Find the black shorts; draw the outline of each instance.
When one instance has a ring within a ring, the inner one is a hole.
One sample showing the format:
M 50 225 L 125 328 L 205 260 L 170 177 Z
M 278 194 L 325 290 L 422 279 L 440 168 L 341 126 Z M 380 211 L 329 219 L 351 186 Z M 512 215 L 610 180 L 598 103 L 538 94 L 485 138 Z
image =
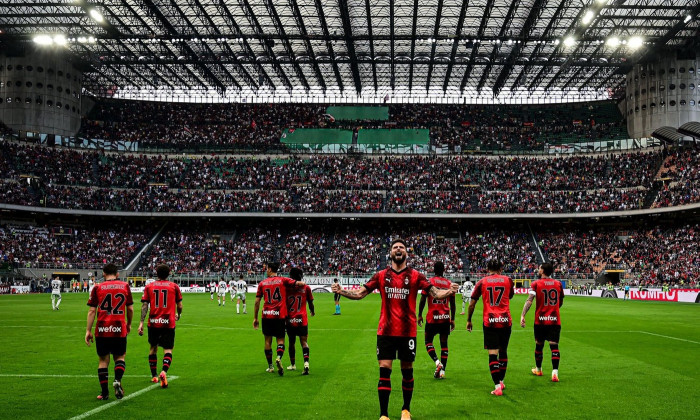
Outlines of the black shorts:
M 511 327 L 498 328 L 492 327 L 483 327 L 484 339 L 484 348 L 492 350 L 499 349 L 507 349 L 511 333 Z
M 290 337 L 293 336 L 301 337 L 308 336 L 308 325 L 306 326 L 293 326 L 287 325 L 286 328 L 287 333 Z
M 415 361 L 416 351 L 416 337 L 403 337 L 385 336 L 377 335 L 377 360 L 393 360 L 398 358 L 401 361 L 411 362 Z
M 558 343 L 560 338 L 561 325 L 540 325 L 534 324 L 534 335 L 536 341 L 542 343 L 545 341 L 555 342 Z
M 152 347 L 159 346 L 165 349 L 174 349 L 175 329 L 173 328 L 160 328 L 149 326 L 148 329 L 148 342 Z
M 451 325 L 448 321 L 447 323 L 426 323 L 425 328 L 425 337 L 433 337 L 436 335 L 449 335 L 451 331 Z
M 334 302 L 338 302 L 340 299 L 341 295 L 338 293 L 334 293 Z
M 262 331 L 263 335 L 268 336 L 273 336 L 277 338 L 285 338 L 285 319 L 267 319 L 263 318 L 261 323 L 262 327 Z
M 103 357 L 111 354 L 115 356 L 121 356 L 126 353 L 126 349 L 127 341 L 126 337 L 95 337 L 95 345 L 98 356 Z

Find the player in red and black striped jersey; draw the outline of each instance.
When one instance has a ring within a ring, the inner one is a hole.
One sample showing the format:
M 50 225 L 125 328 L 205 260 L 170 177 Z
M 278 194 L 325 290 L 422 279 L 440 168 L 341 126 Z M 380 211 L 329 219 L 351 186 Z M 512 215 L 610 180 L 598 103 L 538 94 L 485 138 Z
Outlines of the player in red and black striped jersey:
M 560 281 L 551 278 L 555 267 L 550 263 L 543 263 L 538 270 L 540 278 L 532 283 L 528 298 L 524 305 L 520 320 L 521 327 L 526 327 L 525 316 L 531 307 L 532 301 L 536 299 L 536 305 L 534 325 L 535 343 L 535 355 L 536 367 L 532 369 L 532 373 L 537 376 L 542 376 L 543 349 L 545 340 L 549 342 L 552 355 L 552 382 L 559 382 L 558 372 L 560 353 L 558 345 L 561 329 L 560 308 L 563 304 L 564 298 L 563 286 Z
M 299 337 L 302 349 L 304 362 L 304 367 L 302 375 L 309 375 L 309 369 L 308 323 L 307 304 L 309 308 L 311 316 L 315 316 L 315 311 L 312 292 L 310 286 L 306 285 L 300 288 L 291 288 L 287 290 L 287 305 L 288 317 L 286 323 L 286 329 L 289 340 L 289 354 L 291 365 L 286 369 L 291 370 L 296 370 L 295 361 L 295 349 L 296 337 Z M 290 269 L 290 277 L 295 280 L 301 281 L 303 276 L 302 270 L 297 267 Z
M 266 265 L 267 278 L 259 283 L 258 286 L 254 310 L 254 328 L 258 330 L 259 324 L 258 318 L 261 300 L 264 300 L 262 315 L 262 331 L 265 338 L 265 354 L 268 364 L 267 372 L 275 372 L 272 363 L 272 336 L 276 337 L 277 347 L 277 356 L 275 361 L 277 368 L 277 372 L 281 377 L 284 373 L 281 360 L 285 349 L 285 324 L 287 316 L 287 305 L 286 307 L 287 288 L 294 287 L 304 287 L 304 283 L 290 278 L 277 276 L 277 271 L 279 268 L 279 263 L 275 262 L 268 262 Z
M 455 322 L 456 307 L 455 296 L 450 296 L 449 299 L 443 299 L 429 298 L 424 291 L 422 294 L 419 306 L 418 325 L 422 325 L 423 321 L 422 313 L 427 300 L 428 304 L 428 309 L 425 330 L 425 346 L 429 355 L 434 362 L 436 369 L 434 375 L 435 379 L 443 379 L 445 375 L 445 371 L 448 358 L 448 339 L 449 335 L 455 328 Z M 434 264 L 434 276 L 429 281 L 433 286 L 439 289 L 449 289 L 451 282 L 447 279 L 443 277 L 444 269 L 444 265 L 441 261 Z M 441 350 L 440 358 L 438 359 L 433 342 L 435 335 L 439 335 Z
M 178 285 L 168 280 L 170 269 L 166 264 L 161 264 L 156 267 L 157 281 L 150 283 L 145 287 L 142 299 L 141 317 L 138 329 L 139 335 L 143 335 L 144 322 L 148 313 L 148 339 L 150 347 L 148 360 L 153 382 L 160 382 L 161 388 L 168 387 L 167 374 L 171 364 L 174 345 L 176 321 L 180 319 L 182 311 L 182 295 Z M 159 346 L 164 349 L 162 372 L 157 376 L 157 351 Z
M 388 407 L 391 390 L 391 375 L 393 360 L 398 357 L 401 363 L 403 399 L 401 420 L 411 419 L 410 407 L 413 391 L 413 364 L 415 357 L 417 328 L 415 307 L 417 295 L 420 290 L 426 291 L 431 298 L 446 299 L 456 293 L 459 285 L 452 283 L 449 289 L 437 289 L 430 284 L 424 275 L 407 266 L 407 251 L 406 242 L 402 239 L 394 239 L 390 246 L 391 267 L 378 272 L 364 285 L 357 290 L 345 290 L 337 283 L 332 284 L 332 291 L 353 300 L 362 299 L 374 290 L 379 290 L 382 302 L 377 337 L 377 356 L 379 364 L 379 374 L 378 393 L 380 408 L 380 420 L 388 420 Z
M 486 262 L 489 275 L 483 278 L 474 286 L 468 311 L 467 331 L 472 332 L 472 316 L 478 299 L 483 295 L 483 318 L 484 348 L 488 350 L 491 375 L 496 388 L 490 393 L 500 396 L 505 388 L 504 380 L 507 368 L 507 350 L 511 333 L 512 320 L 509 308 L 509 302 L 514 294 L 514 283 L 509 277 L 501 275 L 503 265 L 500 261 L 493 259 Z
M 118 279 L 118 270 L 115 264 L 107 264 L 103 269 L 104 282 L 97 285 L 92 289 L 87 305 L 91 307 L 88 313 L 85 343 L 89 346 L 93 339 L 92 328 L 96 318 L 97 320 L 94 337 L 97 353 L 99 358 L 98 367 L 98 377 L 101 387 L 101 393 L 96 399 L 105 400 L 109 398 L 107 383 L 108 383 L 108 370 L 111 353 L 115 363 L 114 371 L 115 377 L 114 386 L 116 399 L 121 399 L 124 394 L 121 382 L 125 369 L 126 337 L 130 331 L 133 314 L 133 301 L 131 291 L 128 284 Z

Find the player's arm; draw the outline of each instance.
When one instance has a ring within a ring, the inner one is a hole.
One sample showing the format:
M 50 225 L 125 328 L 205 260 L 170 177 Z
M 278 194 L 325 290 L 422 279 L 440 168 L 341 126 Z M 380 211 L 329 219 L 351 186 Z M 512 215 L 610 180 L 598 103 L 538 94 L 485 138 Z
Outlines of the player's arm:
M 454 295 L 457 291 L 459 286 L 455 283 L 451 283 L 450 289 L 440 289 L 433 287 L 428 288 L 428 292 L 433 298 L 438 299 L 445 299 L 449 297 Z
M 352 300 L 359 300 L 365 298 L 369 294 L 369 290 L 364 285 L 360 286 L 360 289 L 354 290 L 346 290 L 342 288 L 339 283 L 334 283 L 332 286 L 332 291 Z
M 308 305 L 311 316 L 314 316 L 315 314 L 315 308 L 313 302 L 313 300 L 307 300 Z
M 560 296 L 559 303 L 559 307 L 561 307 L 563 306 L 563 302 L 565 297 L 563 289 L 560 289 L 559 298 Z
M 261 298 L 262 297 L 258 296 L 255 301 L 254 308 L 254 320 L 253 325 L 255 329 L 258 329 L 259 325 L 258 317 L 260 306 Z
M 178 301 L 177 304 L 176 309 L 177 311 L 176 316 L 176 320 L 178 320 L 181 318 L 182 308 L 183 308 L 182 301 Z
M 453 296 L 450 296 L 450 314 L 451 316 L 450 321 L 451 331 L 453 331 L 455 327 L 456 311 L 456 299 L 455 295 L 451 295 Z
M 522 310 L 520 323 L 523 328 L 527 325 L 526 324 L 525 317 L 531 306 L 533 301 L 535 298 L 535 292 L 531 290 Z
M 472 318 L 475 308 L 477 301 L 477 299 L 471 298 L 470 303 L 468 308 L 467 321 L 467 325 L 466 327 L 468 332 L 471 332 L 473 328 L 472 322 Z
M 96 307 L 91 306 L 88 313 L 87 318 L 87 322 L 85 338 L 85 342 L 88 347 L 93 340 L 92 329 L 94 322 L 96 314 Z
M 423 323 L 423 318 L 422 313 L 424 309 L 426 301 L 427 298 L 425 294 L 421 294 L 421 299 L 419 303 L 418 319 L 417 320 L 418 325 L 421 326 Z
M 139 335 L 143 335 L 144 322 L 146 318 L 148 311 L 149 307 L 149 303 L 145 301 L 142 304 L 141 310 L 140 323 L 138 329 L 138 333 Z
M 127 305 L 127 327 L 126 325 L 127 331 L 127 335 L 131 330 L 131 325 L 132 323 L 134 310 L 133 309 L 133 304 L 129 305 Z

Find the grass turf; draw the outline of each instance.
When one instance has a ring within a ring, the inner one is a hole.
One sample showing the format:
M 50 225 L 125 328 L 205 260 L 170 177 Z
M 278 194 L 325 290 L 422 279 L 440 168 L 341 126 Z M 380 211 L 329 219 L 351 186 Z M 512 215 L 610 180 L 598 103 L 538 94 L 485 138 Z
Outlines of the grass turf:
M 562 309 L 560 383 L 550 383 L 550 350 L 545 346 L 543 378 L 530 375 L 530 368 L 534 366 L 532 326 L 534 307 L 530 312 L 526 329 L 514 326 L 509 349 L 509 363 L 504 397 L 489 395 L 492 385 L 479 324 L 471 335 L 465 331 L 466 316 L 457 316 L 457 328 L 450 338 L 450 356 L 445 380 L 433 380 L 434 365 L 424 350 L 422 331 L 419 327 L 412 413 L 415 419 L 484 419 L 488 418 L 515 419 L 553 417 L 572 419 L 633 418 L 637 419 L 692 418 L 699 400 L 700 308 L 694 304 L 628 301 L 570 296 Z M 374 294 L 361 301 L 342 301 L 342 316 L 331 316 L 334 309 L 331 294 L 316 294 L 317 315 L 310 319 L 310 376 L 301 376 L 302 354 L 297 348 L 297 372 L 285 371 L 284 377 L 265 372 L 262 332 L 252 329 L 253 296 L 249 295 L 247 315 L 236 315 L 232 301 L 220 308 L 205 295 L 185 295 L 183 317 L 178 325 L 170 375 L 177 376 L 166 390 L 155 387 L 129 399 L 129 395 L 152 386 L 147 360 L 148 340 L 136 334 L 140 304 L 135 305 L 135 319 L 126 357 L 125 398 L 89 418 L 373 419 L 379 418 L 376 386 L 378 378 L 375 348 L 380 299 Z M 49 295 L 0 296 L 0 414 L 6 419 L 72 418 L 108 404 L 94 400 L 99 392 L 94 344 L 89 348 L 84 345 L 87 294 L 64 294 L 60 312 L 51 310 Z M 400 369 L 396 362 L 392 379 L 391 418 L 399 419 L 402 400 Z M 510 307 L 518 321 L 524 296 L 516 296 Z M 480 320 L 481 303 L 477 305 L 475 320 Z M 112 388 L 109 404 L 116 402 Z M 110 385 L 113 378 L 113 364 L 110 365 Z M 288 348 L 283 361 L 288 366 Z M 159 370 L 163 351 L 159 351 Z

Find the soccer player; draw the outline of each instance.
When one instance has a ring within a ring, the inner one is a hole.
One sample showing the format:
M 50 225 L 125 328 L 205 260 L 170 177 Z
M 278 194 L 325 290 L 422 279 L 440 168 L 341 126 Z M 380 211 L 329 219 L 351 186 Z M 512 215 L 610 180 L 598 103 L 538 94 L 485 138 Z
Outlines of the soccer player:
M 455 294 L 458 288 L 457 284 L 451 284 L 449 289 L 439 290 L 432 285 L 423 274 L 407 266 L 407 251 L 406 242 L 402 239 L 394 239 L 390 245 L 391 266 L 377 273 L 364 285 L 357 290 L 344 290 L 338 282 L 332 285 L 332 291 L 352 300 L 362 299 L 375 290 L 379 290 L 382 303 L 377 335 L 377 356 L 379 367 L 378 393 L 380 409 L 380 420 L 388 420 L 388 409 L 391 390 L 391 376 L 393 361 L 398 357 L 401 364 L 403 399 L 401 420 L 411 419 L 410 406 L 414 387 L 413 364 L 415 359 L 417 330 L 415 305 L 418 291 L 425 290 L 431 298 L 444 299 Z
M 542 376 L 542 368 L 544 341 L 548 341 L 551 350 L 552 368 L 552 382 L 559 382 L 558 371 L 560 356 L 558 345 L 561 329 L 560 308 L 563 304 L 564 298 L 564 292 L 561 282 L 550 278 L 554 270 L 552 263 L 543 263 L 538 270 L 539 279 L 532 282 L 528 298 L 525 302 L 521 316 L 520 325 L 524 328 L 526 324 L 525 317 L 531 306 L 533 300 L 536 300 L 536 305 L 534 325 L 535 344 L 535 357 L 536 367 L 532 369 L 532 373 L 537 376 Z
M 89 286 L 88 293 L 91 293 L 93 288 L 94 288 L 95 283 L 94 278 L 95 277 L 91 276 L 89 278 Z
M 278 373 L 281 377 L 284 373 L 281 361 L 285 347 L 285 321 L 287 317 L 286 294 L 287 287 L 304 287 L 304 283 L 290 278 L 277 276 L 277 272 L 280 263 L 274 262 L 267 262 L 266 267 L 267 278 L 258 284 L 254 309 L 254 328 L 258 330 L 259 324 L 258 317 L 261 301 L 264 297 L 262 327 L 262 332 L 265 338 L 265 354 L 268 364 L 267 372 L 274 372 L 272 361 L 272 338 L 276 337 L 277 347 L 277 356 L 275 362 Z
M 233 278 L 230 279 L 228 283 L 228 287 L 231 300 L 231 302 L 233 302 L 235 298 L 235 295 L 237 291 L 236 282 Z
M 51 296 L 52 306 L 53 310 L 58 310 L 61 302 L 61 289 L 62 283 L 57 276 L 56 278 L 51 281 L 51 286 L 52 292 Z
M 505 387 L 504 380 L 507 368 L 507 350 L 511 333 L 512 320 L 509 308 L 509 303 L 514 294 L 514 283 L 509 277 L 501 275 L 503 264 L 494 258 L 487 262 L 488 275 L 480 280 L 475 286 L 471 296 L 471 300 L 468 309 L 467 331 L 471 332 L 473 328 L 472 323 L 472 318 L 476 304 L 479 298 L 483 295 L 483 320 L 484 348 L 488 350 L 489 358 L 489 366 L 495 387 L 491 394 L 501 396 Z
M 167 373 L 171 365 L 174 345 L 176 321 L 180 319 L 182 311 L 182 296 L 179 286 L 168 279 L 171 270 L 166 264 L 161 264 L 156 267 L 157 280 L 146 284 L 141 301 L 142 302 L 140 323 L 138 329 L 138 334 L 143 336 L 144 322 L 148 314 L 148 340 L 150 347 L 148 359 L 153 382 L 160 382 L 161 388 L 168 388 Z M 163 359 L 162 370 L 158 376 L 157 371 L 157 354 L 159 346 L 163 348 Z
M 462 309 L 460 313 L 460 315 L 464 315 L 465 311 L 466 303 L 469 301 L 471 292 L 473 288 L 473 284 L 471 281 L 467 280 L 466 281 L 462 283 L 458 292 L 462 295 Z
M 428 310 L 426 322 L 424 339 L 427 352 L 435 364 L 435 370 L 434 377 L 437 379 L 444 379 L 448 356 L 448 337 L 455 327 L 455 322 L 456 304 L 454 295 L 449 297 L 449 301 L 445 299 L 428 298 L 425 292 L 422 292 L 417 321 L 419 326 L 423 324 L 423 318 L 422 314 L 427 300 L 428 302 Z M 441 261 L 434 264 L 434 277 L 428 280 L 436 289 L 450 289 L 451 282 L 443 277 L 444 269 L 444 265 Z M 441 353 L 440 358 L 437 357 L 436 351 L 433 342 L 434 337 L 439 334 Z
M 217 284 L 215 281 L 211 281 L 209 284 L 210 294 L 210 300 L 214 301 L 213 300 L 214 294 L 216 290 L 217 286 Z
M 115 380 L 113 384 L 116 398 L 121 399 L 124 394 L 121 382 L 125 369 L 126 338 L 131 329 L 131 324 L 133 316 L 133 303 L 131 291 L 127 283 L 119 280 L 117 266 L 111 263 L 104 266 L 103 271 L 104 281 L 93 288 L 87 303 L 90 307 L 87 318 L 85 342 L 88 347 L 93 340 L 99 358 L 98 369 L 98 376 L 101 387 L 101 393 L 97 396 L 97 400 L 107 400 L 109 397 L 107 384 L 108 380 L 108 370 L 111 353 L 115 364 L 114 368 Z M 94 337 L 91 331 L 96 318 L 97 320 Z
M 247 314 L 246 303 L 247 284 L 242 274 L 241 274 L 236 284 L 237 314 L 239 314 L 240 307 L 241 301 L 242 303 L 243 314 Z
M 629 297 L 630 292 L 630 288 L 629 284 L 625 284 L 624 289 L 624 295 L 623 300 L 627 300 L 631 297 Z
M 334 293 L 335 311 L 336 312 L 332 315 L 341 315 L 340 305 L 340 301 L 341 295 L 338 293 Z M 333 281 L 334 284 L 338 284 L 339 280 L 335 277 Z
M 227 291 L 227 284 L 223 277 L 221 277 L 219 282 L 218 285 L 218 291 L 217 298 L 218 306 L 222 306 L 222 302 L 224 307 L 225 305 L 225 298 Z
M 309 375 L 309 369 L 308 323 L 307 304 L 309 308 L 311 316 L 315 315 L 312 292 L 310 286 L 306 285 L 301 288 L 289 288 L 287 291 L 287 300 L 286 300 L 288 315 L 286 326 L 287 334 L 289 338 L 289 356 L 291 364 L 287 369 L 290 370 L 296 370 L 295 359 L 295 351 L 296 337 L 299 337 L 303 353 L 304 365 L 304 369 L 302 375 Z M 290 277 L 297 281 L 301 281 L 303 276 L 302 270 L 294 266 L 290 271 Z

